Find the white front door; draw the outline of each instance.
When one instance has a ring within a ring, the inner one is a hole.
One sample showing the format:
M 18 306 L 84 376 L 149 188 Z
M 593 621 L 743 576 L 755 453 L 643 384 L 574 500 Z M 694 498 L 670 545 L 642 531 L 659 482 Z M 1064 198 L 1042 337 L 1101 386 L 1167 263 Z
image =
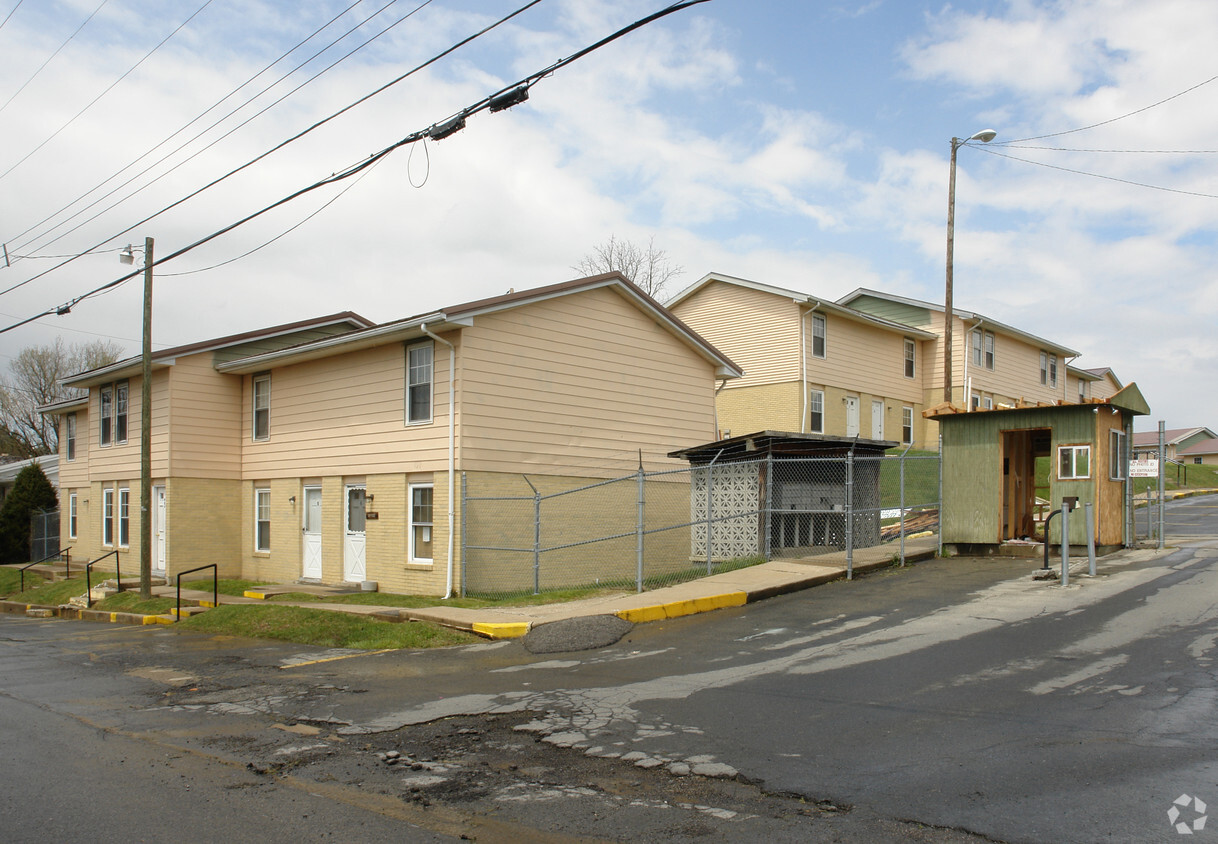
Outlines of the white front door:
M 884 440 L 884 401 L 873 400 L 872 405 L 872 439 L 877 440 Z
M 320 580 L 322 576 L 322 545 L 321 541 L 322 519 L 322 491 L 320 487 L 305 487 L 303 491 L 304 500 L 302 532 L 303 536 L 303 553 L 302 578 Z
M 165 486 L 158 485 L 152 488 L 153 523 L 152 527 L 154 540 L 153 557 L 151 564 L 152 573 L 158 575 L 164 575 L 166 566 L 166 501 Z
M 360 582 L 366 579 L 365 547 L 366 543 L 365 525 L 366 503 L 366 489 L 364 485 L 346 485 L 344 560 L 344 582 Z
M 860 429 L 860 409 L 859 398 L 856 396 L 846 396 L 846 437 L 853 437 L 858 436 Z

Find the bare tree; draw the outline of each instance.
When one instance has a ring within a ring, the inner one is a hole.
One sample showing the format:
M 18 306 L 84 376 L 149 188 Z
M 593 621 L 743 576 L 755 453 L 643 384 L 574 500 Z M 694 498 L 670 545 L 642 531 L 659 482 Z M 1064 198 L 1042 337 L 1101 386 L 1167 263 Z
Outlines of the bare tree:
M 0 381 L 0 423 L 6 430 L 10 446 L 19 458 L 55 453 L 58 448 L 58 432 L 53 420 L 46 418 L 36 410 L 39 406 L 81 395 L 83 391 L 66 389 L 59 383 L 63 378 L 117 361 L 123 348 L 114 342 L 98 340 L 82 344 L 66 344 L 58 337 L 53 345 L 28 347 L 22 350 L 10 364 L 10 374 Z
M 653 298 L 659 299 L 670 281 L 684 273 L 684 269 L 673 263 L 666 252 L 655 247 L 653 235 L 644 247 L 629 240 L 619 240 L 612 234 L 607 241 L 597 246 L 576 265 L 571 268 L 588 276 L 611 272 L 620 272 Z

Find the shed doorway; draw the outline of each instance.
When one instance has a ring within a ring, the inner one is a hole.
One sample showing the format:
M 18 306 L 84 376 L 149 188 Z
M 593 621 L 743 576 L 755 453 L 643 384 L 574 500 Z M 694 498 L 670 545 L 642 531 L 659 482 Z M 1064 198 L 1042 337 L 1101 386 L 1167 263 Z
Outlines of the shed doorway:
M 1030 429 L 1001 432 L 1002 446 L 1002 513 L 1000 542 L 1015 539 L 1037 539 L 1036 472 L 1037 458 L 1051 455 L 1052 430 L 1047 428 Z

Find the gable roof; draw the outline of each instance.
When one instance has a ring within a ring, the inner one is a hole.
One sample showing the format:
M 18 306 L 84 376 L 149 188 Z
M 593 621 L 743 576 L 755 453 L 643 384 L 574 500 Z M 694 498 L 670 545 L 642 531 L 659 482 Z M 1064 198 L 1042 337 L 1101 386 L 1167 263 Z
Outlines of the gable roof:
M 1205 427 L 1166 429 L 1164 433 L 1164 441 L 1166 445 L 1176 444 L 1199 433 L 1203 433 L 1209 438 L 1217 438 L 1218 434 Z M 1151 431 L 1147 432 L 1135 432 L 1133 436 L 1133 444 L 1139 446 L 1150 446 L 1158 444 L 1158 431 Z
M 1212 438 L 1207 440 L 1203 440 L 1177 452 L 1178 456 L 1197 456 L 1213 454 L 1218 454 L 1218 438 Z
M 987 326 L 1035 345 L 1064 356 L 1079 357 L 1081 353 L 1073 349 L 990 318 L 981 314 L 953 307 L 953 316 L 962 320 L 978 320 L 978 326 Z M 882 292 L 866 288 L 859 288 L 837 300 L 838 304 L 845 306 L 864 296 L 868 296 L 931 311 L 944 312 L 944 306 L 924 301 Z
M 654 321 L 716 367 L 717 376 L 736 379 L 744 373 L 736 364 L 663 306 L 619 273 L 613 272 L 454 305 L 418 315 L 319 340 L 218 364 L 217 371 L 241 374 L 277 366 L 298 363 L 389 343 L 424 337 L 434 332 L 470 326 L 478 316 L 531 305 L 547 300 L 603 288 L 612 289 Z
M 373 322 L 349 310 L 338 313 L 231 335 L 155 351 L 151 355 L 153 367 L 159 369 L 172 365 L 177 357 L 223 349 L 309 330 L 329 327 L 342 328 L 352 331 L 373 326 Z M 84 388 L 113 379 L 135 376 L 142 373 L 142 356 L 136 355 L 108 365 L 83 372 L 62 380 L 63 386 Z
M 711 283 L 718 282 L 790 299 L 798 305 L 811 305 L 813 311 L 827 313 L 903 335 L 927 340 L 937 338 L 936 334 L 902 323 L 880 317 L 839 304 L 829 300 L 819 299 L 806 293 L 712 272 L 680 292 L 666 303 L 669 308 L 674 307 Z

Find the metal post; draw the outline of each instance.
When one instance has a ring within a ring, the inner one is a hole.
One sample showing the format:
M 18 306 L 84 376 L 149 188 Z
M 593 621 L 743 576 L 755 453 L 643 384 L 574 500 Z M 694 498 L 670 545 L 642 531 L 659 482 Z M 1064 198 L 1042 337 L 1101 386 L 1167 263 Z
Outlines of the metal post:
M 1096 574 L 1096 553 L 1094 533 L 1094 519 L 1093 504 L 1089 502 L 1084 505 L 1085 519 L 1085 523 L 1088 541 L 1089 575 L 1093 578 Z
M 1061 586 L 1068 586 L 1069 574 L 1069 506 L 1064 500 L 1061 512 L 1062 557 L 1061 564 Z
M 707 478 L 706 482 L 707 498 L 706 547 L 706 573 L 709 577 L 713 573 L 712 550 L 713 510 L 713 477 L 714 459 L 707 467 Z
M 900 563 L 903 568 L 906 564 L 905 545 L 905 531 L 904 526 L 905 518 L 905 461 L 907 453 L 912 446 L 912 442 L 900 456 L 899 469 L 899 481 L 900 485 L 899 492 L 899 517 Z
M 763 526 L 764 536 L 763 540 L 764 558 L 767 563 L 772 560 L 772 533 L 774 521 L 773 494 L 773 461 L 772 452 L 767 451 L 765 467 L 766 477 L 765 506 L 763 510 Z
M 461 477 L 462 494 L 461 509 L 461 575 L 459 591 L 461 597 L 465 597 L 466 593 L 468 550 L 467 514 L 468 510 L 468 481 L 466 472 L 462 470 Z
M 853 524 L 853 484 L 854 452 L 853 445 L 847 455 L 846 470 L 846 489 L 845 538 L 847 570 L 847 579 L 852 581 L 852 566 L 853 538 L 852 534 Z
M 152 551 L 151 518 L 151 360 L 153 259 L 154 239 L 148 236 L 145 240 L 144 260 L 141 413 L 140 459 L 141 485 L 140 495 L 141 527 L 140 595 L 143 600 L 151 599 L 151 559 Z
M 636 582 L 637 591 L 641 593 L 643 589 L 644 555 L 645 500 L 645 486 L 643 465 L 640 450 L 640 460 L 637 475 L 637 507 L 636 540 L 637 567 Z
M 939 544 L 938 553 L 939 557 L 944 557 L 944 518 L 943 495 L 943 444 L 941 433 L 938 438 L 938 498 L 937 502 L 938 514 L 938 526 Z
M 540 548 L 541 496 L 539 491 L 526 475 L 521 475 L 534 492 L 534 544 L 533 548 L 534 566 L 534 594 L 540 594 Z
M 1120 458 L 1124 473 L 1123 527 L 1123 547 L 1133 547 L 1135 543 L 1135 526 L 1133 506 L 1133 485 L 1130 468 L 1130 459 L 1132 440 L 1132 425 L 1127 419 L 1124 425 L 1123 452 Z
M 1158 549 L 1162 550 L 1165 545 L 1164 529 L 1165 491 L 1165 422 L 1160 420 L 1159 427 L 1158 458 L 1159 462 L 1158 481 L 1157 485 L 1158 491 Z

